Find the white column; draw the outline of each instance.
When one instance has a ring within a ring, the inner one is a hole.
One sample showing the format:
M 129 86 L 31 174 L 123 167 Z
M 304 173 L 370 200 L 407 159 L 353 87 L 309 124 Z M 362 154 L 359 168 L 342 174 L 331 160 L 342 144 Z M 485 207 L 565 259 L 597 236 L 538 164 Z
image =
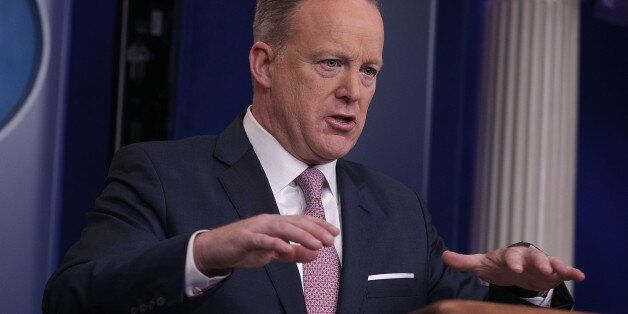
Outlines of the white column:
M 475 251 L 487 251 L 523 240 L 537 244 L 547 252 L 573 264 L 575 206 L 574 202 L 577 122 L 577 101 L 580 0 L 490 0 L 487 5 L 481 108 L 479 129 L 472 246 Z

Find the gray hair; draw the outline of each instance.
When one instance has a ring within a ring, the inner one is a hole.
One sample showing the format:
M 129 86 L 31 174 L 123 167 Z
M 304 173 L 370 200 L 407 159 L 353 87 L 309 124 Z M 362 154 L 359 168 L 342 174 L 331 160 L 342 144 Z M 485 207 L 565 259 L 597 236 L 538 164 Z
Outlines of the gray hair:
M 279 50 L 284 46 L 290 33 L 292 18 L 301 4 L 309 0 L 257 0 L 257 4 L 255 14 L 253 26 L 254 41 L 262 41 Z M 365 0 L 371 3 L 381 12 L 381 5 L 379 0 Z

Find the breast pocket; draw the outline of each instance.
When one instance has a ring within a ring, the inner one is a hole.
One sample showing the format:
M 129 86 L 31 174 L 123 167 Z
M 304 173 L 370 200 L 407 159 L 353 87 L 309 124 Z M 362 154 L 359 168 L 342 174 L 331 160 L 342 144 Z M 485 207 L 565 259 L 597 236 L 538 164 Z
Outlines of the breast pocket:
M 418 291 L 415 279 L 413 274 L 381 274 L 383 275 L 374 275 L 370 276 L 367 285 L 366 294 L 366 298 L 402 297 L 418 296 Z M 408 276 L 412 275 L 412 277 Z

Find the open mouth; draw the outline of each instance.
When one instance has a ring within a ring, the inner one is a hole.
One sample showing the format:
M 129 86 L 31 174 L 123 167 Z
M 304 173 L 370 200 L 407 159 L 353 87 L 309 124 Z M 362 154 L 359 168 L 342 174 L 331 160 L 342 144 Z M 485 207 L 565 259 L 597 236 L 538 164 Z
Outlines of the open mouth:
M 354 116 L 344 115 L 333 115 L 326 118 L 326 119 L 329 124 L 331 128 L 341 132 L 348 132 L 354 129 L 356 125 L 355 118 Z
M 347 123 L 355 121 L 354 120 L 354 118 L 350 116 L 337 115 L 335 116 L 331 116 L 339 122 L 343 123 Z

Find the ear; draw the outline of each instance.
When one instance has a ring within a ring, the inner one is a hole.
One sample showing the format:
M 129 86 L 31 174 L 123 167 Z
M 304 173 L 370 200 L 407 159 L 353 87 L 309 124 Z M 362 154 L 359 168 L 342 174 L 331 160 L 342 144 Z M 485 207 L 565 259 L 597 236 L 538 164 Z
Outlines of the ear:
M 273 56 L 274 58 L 272 47 L 265 43 L 260 41 L 255 42 L 251 48 L 249 55 L 250 71 L 254 81 L 266 88 L 270 88 L 272 84 L 271 83 L 271 79 L 272 75 L 271 70 L 271 64 L 273 61 Z

